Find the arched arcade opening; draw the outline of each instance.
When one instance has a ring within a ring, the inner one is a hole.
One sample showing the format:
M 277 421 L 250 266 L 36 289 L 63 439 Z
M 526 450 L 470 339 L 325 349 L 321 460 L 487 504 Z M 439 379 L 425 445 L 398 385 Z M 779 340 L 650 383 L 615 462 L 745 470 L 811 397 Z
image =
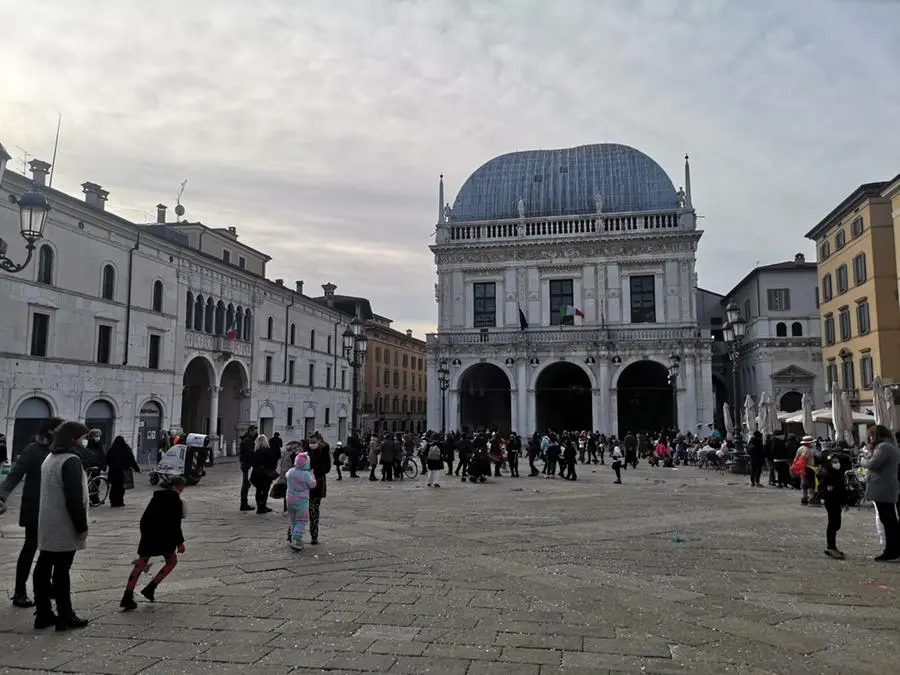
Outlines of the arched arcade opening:
M 181 414 L 181 428 L 186 433 L 210 433 L 209 419 L 210 409 L 210 391 L 214 384 L 215 375 L 212 366 L 209 361 L 202 357 L 196 357 L 188 363 L 183 376 L 183 390 Z
M 668 380 L 668 369 L 661 363 L 651 360 L 643 360 L 628 365 L 620 374 L 617 383 L 618 431 L 619 438 L 630 432 L 635 433 L 644 432 L 655 434 L 677 426 L 673 417 L 673 392 Z
M 42 424 L 53 416 L 50 404 L 42 398 L 36 397 L 31 397 L 22 401 L 17 408 L 15 413 L 12 444 L 8 449 L 10 456 L 13 461 L 23 449 L 30 443 Z
M 479 429 L 495 429 L 504 433 L 511 431 L 511 386 L 507 374 L 498 366 L 488 363 L 480 363 L 471 367 L 463 373 L 458 387 L 459 399 L 459 424 L 461 430 L 472 431 Z M 447 418 L 448 426 L 452 424 L 452 417 L 448 411 Z
M 535 385 L 536 407 L 536 429 L 541 433 L 551 430 L 558 432 L 593 430 L 592 409 L 592 387 L 587 373 L 577 364 L 563 361 L 548 365 L 539 374 Z

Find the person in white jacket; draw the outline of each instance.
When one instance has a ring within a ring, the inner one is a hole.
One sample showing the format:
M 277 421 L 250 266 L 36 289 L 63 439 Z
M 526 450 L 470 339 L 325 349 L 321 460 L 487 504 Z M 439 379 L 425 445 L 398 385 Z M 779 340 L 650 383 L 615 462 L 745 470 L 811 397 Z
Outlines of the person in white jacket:
M 616 475 L 616 479 L 615 484 L 622 484 L 621 476 L 621 472 L 624 455 L 617 440 L 614 444 L 611 457 L 612 462 L 611 465 Z

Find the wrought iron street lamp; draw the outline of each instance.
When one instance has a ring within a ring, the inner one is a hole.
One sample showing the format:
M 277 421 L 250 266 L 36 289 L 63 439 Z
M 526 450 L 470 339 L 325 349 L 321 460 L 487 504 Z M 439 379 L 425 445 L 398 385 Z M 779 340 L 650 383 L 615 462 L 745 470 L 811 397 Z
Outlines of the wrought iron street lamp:
M 47 215 L 51 207 L 47 199 L 36 184 L 19 198 L 10 194 L 9 201 L 19 206 L 20 216 L 20 233 L 26 244 L 27 257 L 23 263 L 17 264 L 5 255 L 9 247 L 6 241 L 0 238 L 0 269 L 9 273 L 17 273 L 26 268 L 31 261 L 36 244 L 42 237 Z
M 670 356 L 668 371 L 668 381 L 672 388 L 672 417 L 673 431 L 677 432 L 679 427 L 677 418 L 678 416 L 677 393 L 677 380 L 680 368 L 681 356 L 674 354 Z
M 365 360 L 368 345 L 368 341 L 364 331 L 364 323 L 357 315 L 342 334 L 344 356 L 352 371 L 351 427 L 351 434 L 358 434 L 359 412 L 359 372 Z
M 732 301 L 726 306 L 726 323 L 723 329 L 724 339 L 729 348 L 729 356 L 732 368 L 732 405 L 735 418 L 735 429 L 736 441 L 742 437 L 741 412 L 738 403 L 737 380 L 737 374 L 741 343 L 745 335 L 746 327 L 746 320 L 742 317 L 736 304 Z
M 439 364 L 438 372 L 438 380 L 441 393 L 441 429 L 442 433 L 446 431 L 446 392 L 449 387 L 449 369 L 446 360 L 441 360 Z

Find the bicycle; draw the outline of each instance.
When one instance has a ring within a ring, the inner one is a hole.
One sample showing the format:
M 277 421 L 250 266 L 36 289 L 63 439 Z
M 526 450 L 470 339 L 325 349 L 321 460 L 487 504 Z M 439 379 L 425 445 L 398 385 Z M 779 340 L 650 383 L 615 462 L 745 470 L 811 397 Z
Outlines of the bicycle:
M 415 458 L 411 456 L 406 456 L 402 462 L 401 469 L 404 476 L 409 479 L 414 479 L 418 476 L 419 470 L 418 463 Z
M 110 487 L 107 474 L 103 472 L 99 472 L 88 479 L 88 494 L 96 497 L 96 503 L 91 503 L 91 506 L 98 506 L 104 504 L 108 496 Z

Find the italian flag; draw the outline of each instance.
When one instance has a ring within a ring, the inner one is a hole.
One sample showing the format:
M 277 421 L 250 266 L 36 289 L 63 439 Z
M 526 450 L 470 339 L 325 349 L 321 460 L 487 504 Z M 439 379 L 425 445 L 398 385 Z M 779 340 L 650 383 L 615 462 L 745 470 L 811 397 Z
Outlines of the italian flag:
M 583 311 L 571 305 L 566 306 L 560 306 L 560 314 L 561 318 L 572 317 L 579 317 L 584 318 L 585 315 Z

